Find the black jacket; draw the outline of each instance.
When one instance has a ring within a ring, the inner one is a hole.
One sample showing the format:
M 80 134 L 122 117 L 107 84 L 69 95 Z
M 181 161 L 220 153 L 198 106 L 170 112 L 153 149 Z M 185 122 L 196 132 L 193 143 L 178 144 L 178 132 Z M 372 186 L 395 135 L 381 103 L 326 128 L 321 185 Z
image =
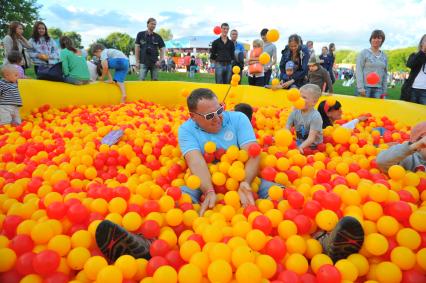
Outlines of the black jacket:
M 401 95 L 400 99 L 403 100 L 407 101 L 411 101 L 411 89 L 415 79 L 418 74 L 422 69 L 426 71 L 425 67 L 426 59 L 426 53 L 422 52 L 423 51 L 419 51 L 416 53 L 412 53 L 409 57 L 407 61 L 406 66 L 410 68 L 411 70 L 408 78 L 404 83 L 401 89 Z
M 307 81 L 306 76 L 307 78 L 308 72 L 308 62 L 310 57 L 309 53 L 309 50 L 305 45 L 301 45 L 298 50 L 300 59 L 299 62 L 294 62 L 297 67 L 294 71 L 293 77 L 295 81 L 295 84 L 299 87 L 303 86 Z M 282 49 L 281 55 L 282 54 L 281 60 L 279 65 L 281 73 L 285 73 L 285 66 L 287 62 L 291 60 L 292 56 L 291 50 L 289 49 L 288 44 L 283 51 Z

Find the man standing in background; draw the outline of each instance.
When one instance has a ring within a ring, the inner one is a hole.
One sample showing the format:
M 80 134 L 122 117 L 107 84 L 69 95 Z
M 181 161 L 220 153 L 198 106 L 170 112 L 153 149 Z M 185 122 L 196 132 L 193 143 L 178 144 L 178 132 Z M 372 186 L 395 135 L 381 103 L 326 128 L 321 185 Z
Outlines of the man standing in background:
M 268 31 L 268 29 L 264 28 L 261 32 L 261 37 L 264 43 L 263 50 L 265 52 L 269 54 L 271 59 L 269 63 L 265 65 L 264 66 L 264 76 L 265 82 L 264 80 L 264 85 L 269 85 L 272 71 L 272 66 L 276 65 L 277 59 L 277 50 L 275 44 L 272 43 L 267 40 L 266 35 Z
M 212 46 L 210 56 L 211 63 L 215 63 L 215 80 L 217 84 L 226 84 L 230 83 L 232 71 L 231 65 L 235 55 L 235 48 L 234 44 L 228 37 L 229 25 L 226 23 L 222 23 L 221 28 L 221 33 L 220 37 L 212 42 Z

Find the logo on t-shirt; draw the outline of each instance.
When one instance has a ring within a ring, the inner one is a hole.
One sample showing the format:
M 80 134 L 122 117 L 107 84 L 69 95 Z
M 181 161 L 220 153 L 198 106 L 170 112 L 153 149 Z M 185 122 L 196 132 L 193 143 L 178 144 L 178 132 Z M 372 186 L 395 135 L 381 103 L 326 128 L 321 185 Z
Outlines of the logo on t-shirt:
M 224 137 L 223 137 L 225 141 L 231 141 L 233 139 L 234 135 L 235 134 L 231 131 L 229 130 L 225 132 Z

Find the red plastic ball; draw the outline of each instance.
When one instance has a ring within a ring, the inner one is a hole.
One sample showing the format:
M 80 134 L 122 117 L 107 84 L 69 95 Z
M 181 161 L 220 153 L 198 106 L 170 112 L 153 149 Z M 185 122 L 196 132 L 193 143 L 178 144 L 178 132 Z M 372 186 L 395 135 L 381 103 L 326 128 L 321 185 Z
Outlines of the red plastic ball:
M 265 253 L 269 255 L 273 258 L 275 259 L 275 261 L 279 262 L 283 259 L 286 254 L 286 245 L 284 241 L 284 240 L 279 237 L 274 237 L 267 242 L 264 249 Z
M 272 229 L 272 224 L 268 217 L 267 217 L 264 215 L 260 215 L 254 218 L 252 225 L 253 229 L 257 229 L 262 231 L 265 235 L 269 235 L 271 233 Z
M 333 192 L 330 192 L 325 194 L 323 199 L 321 202 L 322 206 L 326 209 L 327 209 L 335 211 L 339 210 L 341 205 L 341 198 L 337 194 Z
M 254 143 L 250 145 L 248 149 L 248 153 L 250 157 L 255 157 L 259 155 L 261 151 L 261 148 L 259 144 L 255 143 Z
M 46 208 L 47 215 L 51 218 L 60 220 L 61 219 L 67 214 L 67 208 L 65 204 L 57 201 L 52 203 Z
M 322 266 L 318 269 L 316 276 L 317 280 L 318 283 L 340 283 L 342 278 L 340 273 L 338 269 L 332 265 L 327 264 Z
M 17 235 L 10 241 L 9 246 L 9 248 L 13 249 L 18 256 L 31 251 L 34 247 L 34 243 L 30 236 L 23 234 L 19 234 L 21 235 Z
M 219 26 L 215 26 L 213 30 L 214 34 L 219 35 L 221 32 L 221 27 Z
M 76 224 L 80 224 L 86 222 L 89 216 L 89 212 L 87 208 L 82 204 L 74 204 L 68 208 L 67 215 L 70 221 Z
M 311 220 L 306 216 L 301 214 L 300 214 L 296 216 L 295 216 L 293 220 L 297 227 L 298 234 L 302 235 L 307 234 L 308 234 L 311 228 L 312 224 Z
M 303 214 L 313 219 L 315 218 L 317 213 L 321 210 L 321 205 L 318 201 L 314 200 L 310 200 L 305 203 L 303 210 Z
M 43 282 L 46 283 L 65 283 L 69 282 L 69 276 L 68 276 L 65 274 L 60 272 L 56 272 L 46 277 Z
M 370 73 L 366 76 L 366 80 L 368 84 L 373 85 L 375 85 L 379 83 L 380 82 L 380 78 L 378 74 L 376 72 L 372 72 Z
M 163 257 L 155 256 L 149 260 L 147 265 L 146 267 L 146 271 L 148 276 L 153 276 L 154 272 L 160 267 L 168 264 L 167 260 Z
M 168 243 L 165 241 L 161 239 L 158 239 L 153 242 L 152 243 L 150 247 L 150 255 L 153 256 L 158 256 L 163 257 L 170 251 L 170 247 Z
M 400 222 L 408 220 L 412 212 L 410 205 L 403 201 L 395 201 L 389 205 L 389 211 L 390 215 L 397 219 Z
M 152 220 L 145 220 L 141 226 L 140 230 L 142 234 L 144 237 L 149 239 L 158 237 L 160 233 L 160 227 L 158 223 L 156 221 Z
M 172 197 L 175 201 L 178 201 L 181 197 L 182 193 L 180 188 L 171 186 L 171 187 L 168 188 L 166 192 L 167 194 L 168 195 Z
M 44 250 L 36 255 L 33 260 L 32 264 L 35 272 L 41 275 L 45 276 L 55 272 L 58 267 L 60 263 L 60 257 L 57 252 L 55 252 L 51 250 Z
M 293 283 L 301 283 L 301 280 L 297 273 L 293 272 L 295 271 L 288 270 L 284 270 L 286 271 L 281 272 L 278 277 L 278 280 L 282 282 Z
M 264 168 L 263 168 L 261 172 L 261 177 L 266 180 L 270 181 L 274 181 L 275 177 L 277 173 L 277 172 L 274 167 L 268 166 Z
M 9 215 L 5 217 L 3 224 L 3 232 L 9 239 L 13 238 L 16 234 L 16 229 L 19 224 L 23 221 L 22 217 L 15 215 Z
M 16 267 L 15 267 L 19 274 L 23 275 L 24 276 L 35 272 L 33 266 L 33 259 L 35 258 L 36 254 L 32 252 L 28 252 L 19 256 L 16 263 Z
M 172 250 L 168 252 L 165 257 L 168 263 L 168 265 L 172 266 L 175 270 L 179 270 L 181 266 L 182 266 L 187 263 L 181 258 L 180 253 L 178 250 Z
M 295 192 L 290 193 L 287 198 L 290 205 L 292 207 L 296 209 L 298 209 L 302 208 L 305 200 L 303 195 L 300 193 L 295 191 Z

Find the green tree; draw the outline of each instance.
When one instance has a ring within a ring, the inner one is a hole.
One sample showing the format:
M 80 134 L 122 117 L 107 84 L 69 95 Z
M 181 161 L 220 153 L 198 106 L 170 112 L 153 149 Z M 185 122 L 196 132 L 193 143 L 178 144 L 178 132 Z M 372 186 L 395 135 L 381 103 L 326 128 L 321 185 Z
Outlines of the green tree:
M 42 6 L 36 3 L 36 0 L 0 0 L 0 5 L 1 9 L 0 16 L 0 38 L 3 38 L 8 32 L 9 27 L 9 23 L 13 21 L 19 21 L 24 25 L 25 29 L 24 35 L 28 38 L 31 34 L 32 26 L 37 19 L 39 19 L 39 15 L 38 11 Z
M 54 39 L 58 39 L 63 35 L 63 31 L 59 28 L 53 27 L 52 28 L 48 28 L 48 32 L 50 37 Z
M 75 47 L 81 49 L 79 48 L 83 48 L 83 46 L 81 46 L 81 35 L 78 33 L 74 31 L 69 31 L 71 32 L 64 32 L 63 35 L 69 37 L 73 42 Z
M 172 40 L 173 39 L 173 35 L 170 29 L 160 28 L 157 33 L 161 36 L 164 41 Z
M 356 62 L 356 57 L 358 53 L 356 51 L 350 50 L 340 50 L 335 52 L 336 60 L 335 58 L 335 63 L 340 63 L 355 64 Z
M 104 39 L 97 39 L 95 43 L 99 43 L 104 45 L 107 48 L 112 48 L 120 50 L 127 55 L 131 52 L 130 51 L 134 50 L 135 43 L 135 39 L 134 39 L 129 35 L 125 33 L 115 32 L 110 34 Z M 93 44 L 90 47 L 91 50 L 91 47 Z

